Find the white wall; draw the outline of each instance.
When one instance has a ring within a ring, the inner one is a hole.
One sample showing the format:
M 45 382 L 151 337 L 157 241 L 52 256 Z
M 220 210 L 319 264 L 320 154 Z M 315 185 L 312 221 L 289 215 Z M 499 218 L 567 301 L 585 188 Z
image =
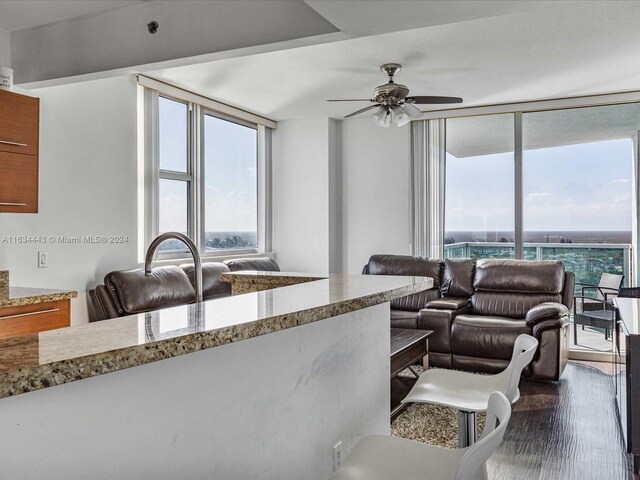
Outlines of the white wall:
M 371 254 L 378 253 L 410 254 L 409 198 L 410 170 L 410 126 L 382 128 L 376 125 L 371 116 L 342 122 L 343 212 L 343 259 L 347 273 L 359 273 Z
M 72 324 L 83 323 L 87 320 L 86 291 L 100 282 L 105 274 L 115 269 L 132 268 L 137 265 L 137 160 L 136 113 L 137 89 L 134 77 L 121 77 L 36 90 L 31 93 L 41 98 L 39 214 L 0 214 L 0 267 L 9 267 L 11 285 L 61 289 L 79 290 L 79 300 L 72 302 Z M 54 237 L 63 236 L 120 235 L 128 237 L 128 242 L 121 244 L 93 244 L 35 243 L 17 244 L 1 243 L 2 237 L 11 235 Z M 37 253 L 40 249 L 48 252 L 48 268 L 37 269 Z
M 369 116 L 361 119 L 339 121 L 328 119 L 307 119 L 280 121 L 274 134 L 273 179 L 274 209 L 274 250 L 282 270 L 292 271 L 360 273 L 369 256 L 375 253 L 410 254 L 409 208 L 410 192 L 410 126 L 385 128 L 378 127 Z
M 329 121 L 326 117 L 317 119 L 292 120 L 279 122 L 273 136 L 273 242 L 277 260 L 282 270 L 308 272 L 327 274 L 329 269 Z
M 11 53 L 10 36 L 10 32 L 0 29 L 0 66 L 7 67 L 11 67 Z

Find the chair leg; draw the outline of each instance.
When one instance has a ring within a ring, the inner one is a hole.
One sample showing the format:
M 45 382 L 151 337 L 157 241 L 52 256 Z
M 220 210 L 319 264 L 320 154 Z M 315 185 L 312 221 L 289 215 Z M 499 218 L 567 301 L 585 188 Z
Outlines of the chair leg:
M 477 438 L 476 421 L 476 412 L 458 411 L 458 444 L 459 448 L 465 448 L 474 444 Z
M 577 342 L 577 330 L 578 324 L 574 322 L 574 329 L 573 327 L 574 334 L 574 345 L 578 345 Z

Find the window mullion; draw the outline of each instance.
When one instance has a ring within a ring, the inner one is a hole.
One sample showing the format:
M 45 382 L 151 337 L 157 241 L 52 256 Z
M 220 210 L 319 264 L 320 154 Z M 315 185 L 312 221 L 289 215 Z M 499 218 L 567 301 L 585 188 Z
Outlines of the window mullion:
M 514 112 L 514 163 L 514 225 L 515 259 L 524 259 L 523 240 L 523 143 L 522 120 L 522 112 Z

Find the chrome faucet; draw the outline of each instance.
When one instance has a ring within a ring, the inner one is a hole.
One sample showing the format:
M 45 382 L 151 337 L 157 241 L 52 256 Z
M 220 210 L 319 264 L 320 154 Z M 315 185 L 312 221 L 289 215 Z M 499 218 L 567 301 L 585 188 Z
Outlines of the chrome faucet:
M 190 251 L 194 260 L 195 276 L 195 285 L 196 303 L 200 303 L 203 301 L 202 282 L 202 267 L 200 255 L 194 243 L 184 234 L 177 232 L 167 232 L 159 235 L 150 244 L 146 253 L 145 264 L 145 275 L 149 276 L 152 270 L 151 266 L 155 252 L 160 244 L 169 239 L 175 239 L 184 243 Z

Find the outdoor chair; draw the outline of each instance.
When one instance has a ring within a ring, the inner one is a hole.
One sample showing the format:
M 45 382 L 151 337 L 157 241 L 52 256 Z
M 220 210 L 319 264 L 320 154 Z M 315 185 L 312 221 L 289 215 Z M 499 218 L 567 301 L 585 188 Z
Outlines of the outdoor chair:
M 583 331 L 585 326 L 604 329 L 605 340 L 609 339 L 610 332 L 612 328 L 615 317 L 615 309 L 612 302 L 613 298 L 619 295 L 622 284 L 624 280 L 624 276 L 615 274 L 603 273 L 597 285 L 582 283 L 577 283 L 581 289 L 581 295 L 574 296 L 574 312 L 573 316 L 574 330 L 574 344 L 577 344 L 577 326 L 581 324 Z M 591 295 L 586 294 L 591 291 Z

